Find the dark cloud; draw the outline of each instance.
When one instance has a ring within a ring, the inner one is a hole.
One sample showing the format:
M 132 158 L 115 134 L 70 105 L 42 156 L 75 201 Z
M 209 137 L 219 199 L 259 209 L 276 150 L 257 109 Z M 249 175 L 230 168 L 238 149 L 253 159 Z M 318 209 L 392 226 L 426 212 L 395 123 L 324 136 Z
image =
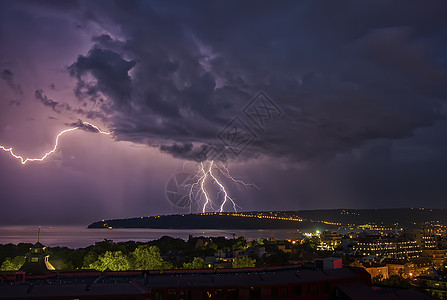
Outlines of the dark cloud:
M 60 113 L 60 111 L 56 109 L 56 107 L 59 103 L 47 97 L 42 89 L 36 89 L 34 94 L 36 99 L 40 100 L 43 105 L 51 107 L 55 112 Z
M 235 158 L 229 147 L 228 147 L 222 143 L 218 144 L 209 143 L 207 144 L 194 145 L 191 143 L 184 143 L 182 144 L 174 143 L 170 145 L 158 145 L 154 143 L 149 142 L 148 144 L 153 147 L 158 147 L 161 152 L 170 154 L 174 157 L 179 158 L 190 161 L 202 162 L 208 160 L 212 160 L 227 161 L 229 157 Z M 247 155 L 243 156 L 242 155 L 238 158 L 247 157 Z M 251 158 L 255 158 L 253 153 Z
M 399 2 L 356 3 L 352 1 L 335 4 L 328 2 L 286 2 L 276 5 L 260 2 L 239 6 L 232 2 L 221 4 L 209 3 L 186 6 L 182 3 L 144 2 L 126 3 L 118 1 L 99 12 L 94 4 L 87 6 L 102 23 L 119 24 L 122 31 L 119 40 L 106 33 L 92 38 L 96 44 L 86 56 L 80 56 L 69 68 L 71 75 L 77 79 L 76 95 L 82 99 L 86 97 L 101 104 L 102 111 L 107 114 L 118 139 L 144 143 L 149 139 L 164 146 L 164 151 L 179 155 L 179 145 L 197 145 L 188 149 L 186 157 L 209 143 L 220 143 L 216 136 L 233 117 L 243 116 L 242 109 L 259 90 L 265 90 L 284 112 L 284 118 L 269 122 L 245 153 L 245 157 L 260 154 L 297 160 L 326 160 L 351 149 L 361 147 L 365 142 L 379 138 L 399 139 L 411 136 L 417 128 L 432 125 L 446 116 L 438 112 L 446 95 L 447 68 L 442 50 L 447 47 L 443 34 L 447 27 L 446 22 L 439 11 L 447 9 L 445 4 L 437 2 L 423 9 L 413 2 L 402 12 Z M 246 119 L 248 126 L 255 126 Z M 167 147 L 166 141 L 174 141 Z
M 182 157 L 182 158 L 191 156 L 191 155 L 193 148 L 193 143 L 179 144 L 174 143 L 173 145 L 162 145 L 161 144 L 160 149 L 162 152 L 171 154 L 175 157 Z
M 83 121 L 79 119 L 79 120 L 70 124 L 68 124 L 72 127 L 77 127 L 80 129 L 90 132 L 97 133 L 99 132 L 98 128 L 95 128 L 92 124 L 84 122 Z
M 102 102 L 101 93 L 113 99 L 115 105 L 113 108 L 119 109 L 129 105 L 131 97 L 130 77 L 128 73 L 136 63 L 133 61 L 126 61 L 117 53 L 110 50 L 106 50 L 94 48 L 85 56 L 80 55 L 76 62 L 69 67 L 69 71 L 71 76 L 75 77 L 78 81 L 75 91 L 76 96 L 80 98 L 90 98 L 94 101 Z M 89 79 L 89 75 L 93 76 L 94 80 Z
M 16 83 L 14 79 L 14 75 L 12 71 L 8 69 L 4 69 L 1 73 L 1 79 L 5 81 L 8 85 L 14 92 L 14 93 L 18 95 L 22 95 L 23 93 L 20 84 Z
M 70 105 L 66 103 L 60 103 L 49 98 L 46 95 L 42 89 L 36 89 L 34 95 L 37 100 L 41 100 L 39 101 L 45 106 L 51 107 L 53 111 L 57 113 L 61 113 L 61 109 L 67 111 L 71 111 L 72 109 Z
M 125 42 L 113 39 L 109 34 L 103 34 L 96 36 L 92 37 L 91 41 L 95 43 L 101 48 L 108 49 L 117 52 L 121 52 L 122 47 L 125 46 Z

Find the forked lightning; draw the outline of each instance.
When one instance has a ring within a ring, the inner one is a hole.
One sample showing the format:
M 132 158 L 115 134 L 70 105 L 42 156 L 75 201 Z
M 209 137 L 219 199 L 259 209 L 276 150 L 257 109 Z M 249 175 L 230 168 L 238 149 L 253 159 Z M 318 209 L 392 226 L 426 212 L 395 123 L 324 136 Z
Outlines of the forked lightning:
M 11 156 L 15 158 L 20 160 L 21 164 L 25 165 L 26 163 L 30 162 L 43 161 L 52 154 L 56 151 L 58 146 L 60 137 L 65 134 L 82 128 L 84 126 L 95 129 L 98 133 L 106 135 L 110 135 L 112 133 L 110 132 L 106 132 L 101 130 L 95 125 L 88 122 L 82 121 L 80 121 L 80 126 L 75 127 L 63 130 L 56 137 L 54 147 L 49 151 L 45 153 L 42 157 L 32 158 L 25 158 L 22 156 L 14 153 L 14 151 L 12 147 L 8 148 L 2 145 L 0 145 L 0 149 L 4 150 L 5 152 L 9 152 Z
M 189 200 L 192 207 L 195 203 L 200 205 L 202 198 L 203 200 L 202 212 L 213 211 L 223 212 L 226 204 L 231 203 L 232 208 L 236 213 L 238 206 L 233 198 L 229 194 L 228 190 L 213 170 L 216 170 L 222 174 L 228 179 L 238 186 L 251 187 L 259 188 L 254 184 L 250 183 L 246 183 L 231 176 L 229 170 L 222 164 L 224 163 L 217 164 L 213 161 L 201 162 L 199 170 L 197 174 L 194 178 L 197 179 L 190 185 L 189 194 Z M 215 183 L 218 187 L 218 191 L 214 201 L 211 196 L 207 187 L 207 183 L 210 184 Z

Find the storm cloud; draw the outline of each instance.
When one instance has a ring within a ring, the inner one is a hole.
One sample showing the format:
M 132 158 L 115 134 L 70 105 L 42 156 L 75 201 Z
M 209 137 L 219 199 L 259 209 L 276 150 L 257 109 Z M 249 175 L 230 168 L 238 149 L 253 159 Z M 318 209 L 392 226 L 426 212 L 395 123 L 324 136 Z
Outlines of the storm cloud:
M 368 141 L 382 138 L 401 139 L 412 135 L 416 129 L 432 125 L 446 116 L 442 112 L 447 91 L 443 83 L 447 81 L 446 63 L 444 57 L 446 43 L 442 33 L 446 23 L 440 11 L 446 11 L 446 5 L 438 1 L 420 10 L 418 5 L 409 5 L 403 14 L 399 2 L 378 1 L 361 4 L 351 1 L 335 5 L 325 1 L 308 1 L 286 2 L 276 5 L 261 1 L 236 7 L 234 3 L 190 5 L 179 2 L 168 4 L 160 2 L 138 2 L 126 3 L 117 1 L 100 12 L 96 8 L 97 3 L 84 5 L 104 24 L 120 24 L 121 34 L 115 38 L 107 34 L 93 37 L 95 44 L 87 55 L 81 55 L 69 68 L 71 76 L 77 78 L 76 95 L 100 103 L 119 139 L 142 143 L 166 144 L 171 141 L 171 149 L 176 149 L 181 144 L 200 146 L 209 143 L 219 143 L 217 135 L 234 117 L 241 116 L 245 105 L 261 90 L 266 91 L 284 112 L 284 117 L 268 124 L 248 149 L 248 153 L 302 160 L 331 159 L 338 154 L 363 145 Z M 88 73 L 90 80 L 82 79 Z
M 40 101 L 43 105 L 51 107 L 53 111 L 58 112 L 59 114 L 59 112 L 56 108 L 56 107 L 59 103 L 47 97 L 42 89 L 37 89 L 34 94 L 36 99 Z

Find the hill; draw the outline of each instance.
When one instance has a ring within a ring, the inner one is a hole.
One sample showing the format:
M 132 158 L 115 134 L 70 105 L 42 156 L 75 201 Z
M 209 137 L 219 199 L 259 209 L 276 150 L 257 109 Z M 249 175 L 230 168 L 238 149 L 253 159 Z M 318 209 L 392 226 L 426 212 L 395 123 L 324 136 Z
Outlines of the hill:
M 245 217 L 221 213 L 223 214 L 189 214 L 145 217 L 109 220 L 100 221 L 90 224 L 87 228 L 143 228 L 166 229 L 288 229 L 311 228 L 318 227 L 322 230 L 332 228 L 333 226 L 316 222 L 292 220 L 280 219 L 273 219 L 265 217 L 261 217 L 249 216 Z
M 304 229 L 317 228 L 321 230 L 341 227 L 349 227 L 370 223 L 394 227 L 410 227 L 428 223 L 435 224 L 447 224 L 447 209 L 401 208 L 397 209 L 342 209 L 272 212 L 215 213 L 170 215 L 163 216 L 141 217 L 98 221 L 91 224 L 87 228 L 144 228 L 167 229 Z

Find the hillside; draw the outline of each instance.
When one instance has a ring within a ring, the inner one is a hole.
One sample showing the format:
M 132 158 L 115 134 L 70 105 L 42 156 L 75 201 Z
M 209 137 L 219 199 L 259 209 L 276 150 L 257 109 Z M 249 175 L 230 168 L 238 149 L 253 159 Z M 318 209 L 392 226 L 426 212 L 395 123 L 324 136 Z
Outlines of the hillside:
M 398 209 L 344 209 L 277 212 L 258 212 L 190 214 L 144 217 L 98 221 L 91 224 L 87 228 L 136 228 L 177 229 L 304 229 L 317 228 L 321 230 L 346 226 L 352 226 L 370 223 L 394 227 L 406 227 L 417 226 L 427 222 L 439 224 L 447 224 L 447 209 L 400 208 Z
M 100 221 L 90 224 L 87 228 L 145 228 L 168 229 L 289 229 L 310 228 L 317 227 L 323 229 L 332 227 L 332 226 L 316 222 L 302 221 L 303 222 L 288 220 L 263 218 L 253 217 L 242 217 L 223 214 L 219 215 L 186 214 L 184 215 L 175 215 L 135 218 L 108 220 Z

